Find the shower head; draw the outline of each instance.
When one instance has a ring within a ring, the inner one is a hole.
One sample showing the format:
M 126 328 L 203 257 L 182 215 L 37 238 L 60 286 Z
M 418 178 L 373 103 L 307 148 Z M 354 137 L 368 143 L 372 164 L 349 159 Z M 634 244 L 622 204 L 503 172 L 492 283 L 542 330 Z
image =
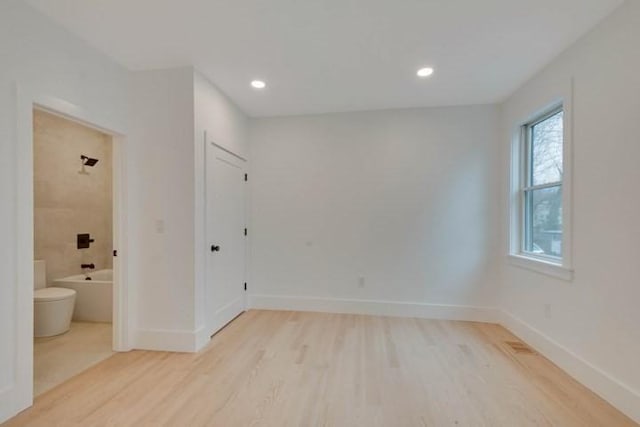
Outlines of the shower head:
M 81 158 L 83 166 L 87 166 L 92 167 L 96 165 L 96 164 L 99 160 L 98 159 L 90 158 L 84 155 L 81 155 Z

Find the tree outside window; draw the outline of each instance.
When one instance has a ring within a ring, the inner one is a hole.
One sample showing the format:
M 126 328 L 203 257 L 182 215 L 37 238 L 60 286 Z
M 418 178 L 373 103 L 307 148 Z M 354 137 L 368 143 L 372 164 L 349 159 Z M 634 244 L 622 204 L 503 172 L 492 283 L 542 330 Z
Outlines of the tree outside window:
M 562 208 L 563 156 L 563 109 L 558 109 L 525 126 L 526 141 L 525 146 L 525 166 L 526 174 L 525 185 L 522 191 L 524 202 L 524 228 L 523 251 L 530 254 L 558 258 L 562 258 Z

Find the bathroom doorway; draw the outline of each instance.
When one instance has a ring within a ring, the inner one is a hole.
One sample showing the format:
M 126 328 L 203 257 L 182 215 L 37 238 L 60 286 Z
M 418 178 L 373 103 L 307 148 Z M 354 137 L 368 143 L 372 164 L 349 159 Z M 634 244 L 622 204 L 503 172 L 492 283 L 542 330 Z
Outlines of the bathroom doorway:
M 33 172 L 34 324 L 33 396 L 38 396 L 113 354 L 113 322 L 114 292 L 113 258 L 114 254 L 113 163 L 113 139 L 111 135 L 44 110 L 33 109 Z

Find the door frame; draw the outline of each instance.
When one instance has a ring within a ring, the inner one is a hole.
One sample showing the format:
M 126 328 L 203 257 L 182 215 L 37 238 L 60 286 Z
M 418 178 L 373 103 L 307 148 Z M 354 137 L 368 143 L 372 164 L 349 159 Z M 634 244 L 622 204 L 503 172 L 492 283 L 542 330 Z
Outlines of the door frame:
M 127 151 L 126 136 L 123 130 L 111 125 L 108 118 L 66 100 L 62 97 L 19 83 L 15 86 L 16 94 L 16 132 L 17 146 L 15 154 L 16 166 L 16 245 L 15 249 L 16 269 L 16 309 L 14 313 L 15 329 L 15 362 L 13 404 L 15 414 L 33 404 L 33 304 L 34 214 L 33 113 L 34 109 L 45 111 L 112 136 L 113 188 L 113 245 L 118 251 L 118 257 L 114 258 L 113 269 L 113 351 L 129 351 L 132 347 L 131 333 L 130 296 L 126 259 L 127 253 L 126 227 L 127 223 L 127 187 L 126 166 Z
M 208 137 L 205 131 L 204 171 L 204 210 L 205 214 L 204 229 L 204 248 L 206 256 L 204 263 L 204 320 L 204 329 L 209 340 L 211 334 L 209 320 L 207 312 L 209 271 L 208 267 L 209 259 L 209 230 L 206 219 L 209 214 L 208 187 L 208 178 L 211 168 L 208 161 L 209 155 L 209 151 L 213 148 L 218 149 L 238 159 L 243 162 L 242 172 L 247 173 L 248 160 L 243 156 L 217 143 Z M 243 271 L 244 281 L 247 282 L 248 256 L 248 235 L 243 239 L 244 251 L 244 267 Z M 243 221 L 247 228 L 248 189 L 245 185 L 243 196 L 244 198 Z M 242 302 L 243 312 L 246 311 L 248 304 L 247 292 L 245 291 L 242 298 Z

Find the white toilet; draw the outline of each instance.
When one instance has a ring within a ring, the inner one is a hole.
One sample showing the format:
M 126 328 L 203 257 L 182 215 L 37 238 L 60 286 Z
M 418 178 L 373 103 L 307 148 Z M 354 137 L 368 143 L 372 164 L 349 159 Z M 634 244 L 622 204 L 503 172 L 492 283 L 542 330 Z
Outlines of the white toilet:
M 62 334 L 69 330 L 73 313 L 76 295 L 76 291 L 71 289 L 51 287 L 46 287 L 46 262 L 39 259 L 34 262 L 34 337 L 47 337 Z

